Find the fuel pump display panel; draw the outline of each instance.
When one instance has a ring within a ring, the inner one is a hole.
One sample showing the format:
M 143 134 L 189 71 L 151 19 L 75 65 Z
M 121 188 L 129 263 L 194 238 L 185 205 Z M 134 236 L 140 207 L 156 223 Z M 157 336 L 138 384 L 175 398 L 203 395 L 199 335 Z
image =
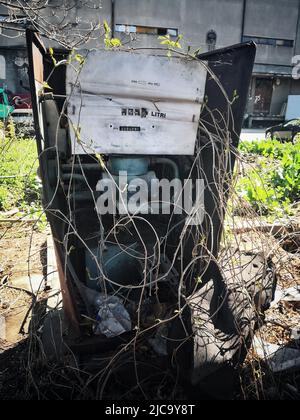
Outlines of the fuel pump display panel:
M 194 153 L 201 108 L 203 102 L 206 78 L 206 71 L 203 64 L 199 60 L 175 58 L 123 52 L 97 51 L 89 53 L 81 70 L 72 66 L 68 67 L 67 78 L 68 112 L 71 123 L 71 137 L 74 154 L 101 153 L 109 154 L 178 155 L 193 155 Z

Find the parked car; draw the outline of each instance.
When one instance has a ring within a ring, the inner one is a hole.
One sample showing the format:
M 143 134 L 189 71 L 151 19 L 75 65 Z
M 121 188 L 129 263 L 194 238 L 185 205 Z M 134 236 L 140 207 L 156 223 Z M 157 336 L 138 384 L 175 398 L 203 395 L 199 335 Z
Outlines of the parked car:
M 272 139 L 277 139 L 281 141 L 295 141 L 297 136 L 300 132 L 300 116 L 299 119 L 294 119 L 283 123 L 273 127 L 268 128 L 265 133 L 267 139 L 268 138 Z

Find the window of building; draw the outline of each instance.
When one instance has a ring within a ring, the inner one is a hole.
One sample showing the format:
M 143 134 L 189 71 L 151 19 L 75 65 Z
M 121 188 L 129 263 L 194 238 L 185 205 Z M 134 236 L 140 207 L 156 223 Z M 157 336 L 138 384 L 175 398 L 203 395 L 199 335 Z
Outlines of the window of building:
M 278 39 L 273 38 L 257 37 L 244 36 L 243 38 L 243 42 L 245 42 L 254 41 L 256 44 L 261 45 L 280 46 L 288 47 L 292 48 L 294 45 L 294 40 Z
M 167 28 L 143 26 L 127 25 L 122 24 L 119 24 L 115 25 L 115 31 L 117 32 L 130 34 L 131 33 L 147 34 L 150 35 L 164 36 L 168 35 L 172 37 L 178 37 L 178 29 L 171 28 Z
M 280 40 L 276 40 L 276 46 L 280 46 L 291 47 L 291 49 L 294 45 L 294 41 L 292 40 L 282 40 L 278 39 Z

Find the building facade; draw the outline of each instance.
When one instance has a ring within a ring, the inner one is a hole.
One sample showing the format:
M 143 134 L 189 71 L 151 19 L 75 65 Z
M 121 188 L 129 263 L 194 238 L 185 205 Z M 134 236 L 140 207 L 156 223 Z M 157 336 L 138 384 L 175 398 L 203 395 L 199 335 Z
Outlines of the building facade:
M 76 31 L 84 37 L 93 28 L 105 20 L 109 23 L 115 36 L 120 37 L 125 45 L 129 41 L 134 47 L 153 48 L 159 46 L 158 36 L 169 35 L 175 39 L 179 34 L 183 35 L 182 47 L 193 51 L 198 50 L 202 52 L 252 40 L 257 43 L 257 56 L 250 90 L 246 124 L 253 125 L 264 125 L 274 121 L 284 120 L 289 95 L 300 95 L 300 79 L 293 77 L 293 69 L 300 54 L 300 0 L 67 0 L 73 5 L 67 10 L 63 10 L 61 1 L 50 0 L 48 9 L 42 10 L 43 18 L 53 24 L 59 23 L 64 31 Z M 9 29 L 3 29 L 0 38 L 0 84 L 6 84 L 9 90 L 16 91 L 26 89 L 26 77 L 27 60 L 25 48 L 24 33 Z M 103 47 L 100 31 L 95 30 L 94 35 L 89 37 L 88 47 Z M 9 13 L 3 6 L 0 10 L 0 21 L 7 21 Z M 20 19 L 25 17 L 19 14 Z

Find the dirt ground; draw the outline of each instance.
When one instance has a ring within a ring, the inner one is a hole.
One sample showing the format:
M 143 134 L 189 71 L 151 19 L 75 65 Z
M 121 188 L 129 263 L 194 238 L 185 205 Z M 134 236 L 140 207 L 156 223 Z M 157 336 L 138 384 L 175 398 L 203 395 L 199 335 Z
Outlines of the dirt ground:
M 274 373 L 268 364 L 257 352 L 254 345 L 248 355 L 240 375 L 241 389 L 238 398 L 242 399 L 289 400 L 300 400 L 300 372 L 299 368 Z M 271 256 L 275 268 L 277 283 L 277 290 L 297 289 L 300 284 L 300 233 L 298 229 L 294 232 L 286 232 L 285 229 L 274 237 L 261 232 L 248 232 L 239 236 L 239 243 L 246 247 L 250 244 L 251 249 L 263 249 Z M 269 310 L 265 313 L 263 322 L 255 335 L 259 342 L 268 343 L 284 348 L 300 350 L 300 340 L 293 337 L 293 331 L 300 331 L 300 302 L 276 301 L 276 294 L 275 300 Z
M 43 386 L 48 387 L 48 381 L 58 380 L 60 388 L 66 392 L 67 399 L 71 398 L 76 389 L 76 382 L 78 378 L 74 377 L 74 383 L 70 388 L 70 381 L 64 378 L 65 367 L 51 367 L 51 375 L 39 363 L 35 363 L 35 375 L 31 372 L 32 360 L 37 342 L 29 334 L 29 326 L 32 319 L 31 309 L 35 297 L 28 279 L 28 273 L 34 279 L 42 279 L 46 274 L 47 254 L 46 249 L 48 230 L 42 232 L 38 231 L 32 223 L 6 223 L 0 225 L 0 399 L 22 399 L 31 398 L 33 393 L 37 397 L 43 398 Z M 237 399 L 297 399 L 300 394 L 300 371 L 295 371 L 274 375 L 269 368 L 257 355 L 252 348 L 241 371 L 240 380 L 241 387 L 237 392 Z M 274 238 L 269 235 L 253 232 L 239 235 L 238 241 L 240 249 L 245 249 L 249 246 L 258 250 L 267 243 L 272 249 L 274 263 L 276 267 L 278 283 L 279 287 L 284 288 L 300 285 L 300 273 L 299 234 L 278 237 Z M 300 326 L 300 306 L 285 303 L 276 305 L 266 313 L 266 321 L 259 330 L 258 335 L 271 344 L 294 346 L 292 348 L 300 348 L 299 343 L 292 340 L 291 335 L 292 328 Z M 42 288 L 37 295 L 44 297 Z M 36 379 L 39 385 L 34 385 Z M 56 398 L 54 393 L 51 398 Z
M 2 326 L 2 333 L 0 336 L 0 354 L 2 349 L 12 347 L 26 338 L 28 331 L 28 325 L 30 321 L 30 309 L 32 305 L 34 295 L 29 278 L 38 279 L 42 282 L 46 266 L 46 246 L 47 232 L 39 232 L 35 227 L 33 223 L 2 223 L 0 226 L 0 318 Z

